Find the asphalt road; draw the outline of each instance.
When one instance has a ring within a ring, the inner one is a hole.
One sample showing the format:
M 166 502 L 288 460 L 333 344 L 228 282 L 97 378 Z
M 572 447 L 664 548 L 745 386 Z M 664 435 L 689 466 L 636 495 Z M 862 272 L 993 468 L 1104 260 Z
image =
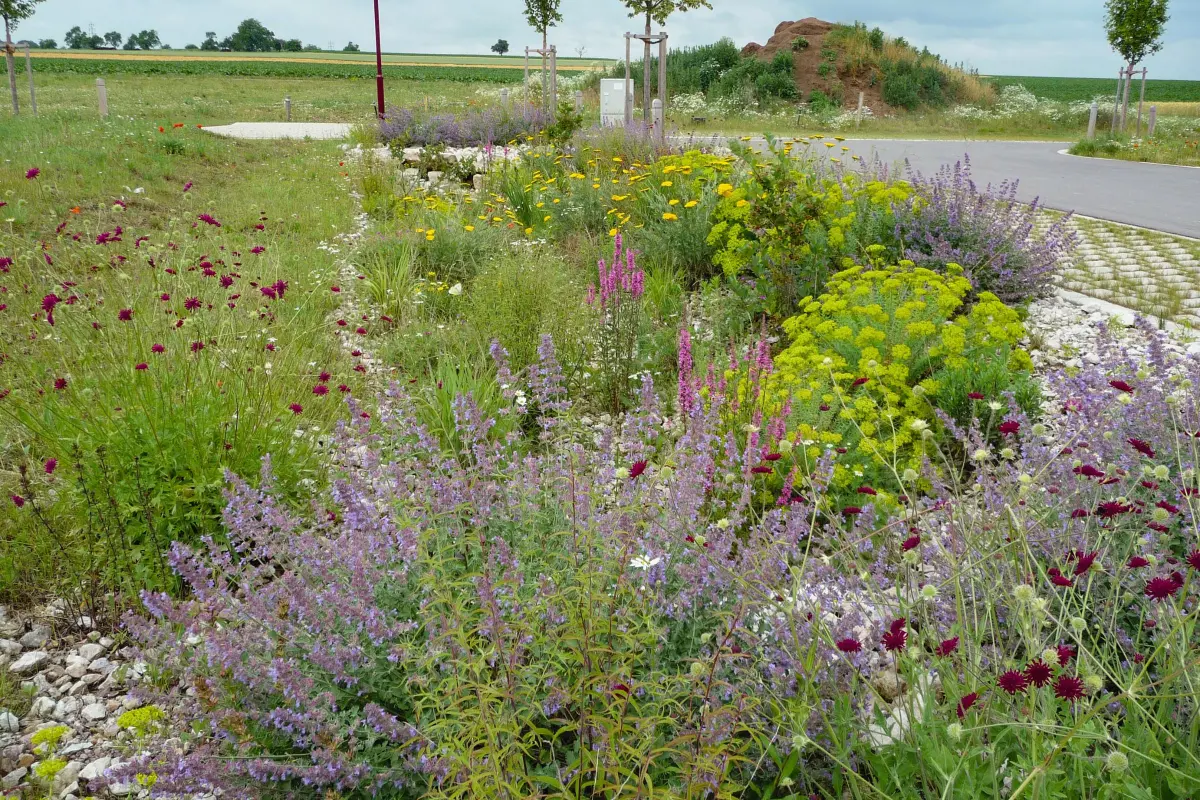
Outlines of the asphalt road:
M 924 174 L 934 173 L 942 164 L 955 163 L 968 153 L 976 184 L 998 183 L 1007 179 L 1018 179 L 1018 197 L 1026 202 L 1038 198 L 1049 208 L 1200 238 L 1200 169 L 1063 155 L 1057 152 L 1069 147 L 1069 143 L 977 141 L 847 140 L 854 153 L 870 159 L 876 153 L 885 163 L 910 165 Z

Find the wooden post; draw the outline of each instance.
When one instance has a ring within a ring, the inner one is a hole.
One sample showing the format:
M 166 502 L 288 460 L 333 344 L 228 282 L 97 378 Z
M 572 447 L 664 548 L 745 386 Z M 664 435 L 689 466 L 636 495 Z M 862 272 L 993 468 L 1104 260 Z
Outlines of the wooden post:
M 1096 134 L 1096 130 L 1098 119 L 1099 106 L 1097 101 L 1093 101 L 1090 111 L 1087 138 L 1094 141 Z
M 1149 110 L 1147 138 L 1153 138 L 1156 126 L 1157 118 L 1157 105 L 1151 105 Z
M 557 112 L 557 51 L 556 46 L 551 45 L 549 55 L 549 102 L 548 117 L 552 125 L 555 121 Z
M 527 45 L 525 48 L 524 63 L 524 104 L 527 112 L 529 106 L 529 55 L 530 49 Z
M 98 94 L 100 116 L 106 118 L 109 114 L 107 92 L 105 82 L 103 78 L 98 78 L 96 83 Z
M 32 113 L 36 117 L 38 113 L 37 108 L 34 79 L 31 61 L 30 47 L 27 43 L 24 48 L 26 63 L 26 67 L 29 85 L 31 106 Z
M 631 84 L 631 34 L 627 32 L 625 35 L 626 46 L 625 63 L 625 109 L 624 111 L 626 128 L 632 123 L 633 106 L 633 90 Z
M 574 104 L 576 113 L 582 115 L 584 108 L 584 96 L 582 90 L 576 90 L 574 94 Z
M 1117 131 L 1117 123 L 1119 115 L 1120 101 L 1122 85 L 1122 81 L 1124 76 L 1124 66 L 1119 72 L 1112 121 L 1111 131 L 1114 136 Z
M 509 90 L 506 88 L 502 88 L 500 92 L 501 103 L 503 108 L 507 111 L 509 108 Z
M 1145 88 L 1146 84 L 1147 68 L 1143 67 L 1142 72 L 1142 78 L 1138 108 L 1137 137 L 1140 138 L 1141 134 L 1141 129 L 1143 109 L 1145 97 Z
M 668 100 L 667 89 L 667 34 L 664 32 L 660 32 L 659 51 L 659 90 L 658 94 L 663 106 L 663 116 L 665 120 Z
M 284 103 L 285 107 L 286 119 L 287 122 L 291 122 L 291 100 L 290 96 L 285 96 Z
M 1126 75 L 1124 85 L 1122 96 L 1122 103 L 1120 130 L 1123 134 L 1127 128 L 1127 123 L 1129 104 L 1129 97 L 1134 70 L 1133 65 L 1129 65 Z
M 16 69 L 13 56 L 14 50 L 10 36 L 4 45 L 6 65 L 8 74 L 14 116 L 19 114 L 19 104 L 15 69 Z
M 661 99 L 655 98 L 652 102 L 652 124 L 654 133 L 654 137 L 660 141 L 665 141 L 665 124 L 663 103 Z
M 858 103 L 856 115 L 856 128 L 860 127 L 863 118 L 864 98 L 864 92 L 859 92 Z

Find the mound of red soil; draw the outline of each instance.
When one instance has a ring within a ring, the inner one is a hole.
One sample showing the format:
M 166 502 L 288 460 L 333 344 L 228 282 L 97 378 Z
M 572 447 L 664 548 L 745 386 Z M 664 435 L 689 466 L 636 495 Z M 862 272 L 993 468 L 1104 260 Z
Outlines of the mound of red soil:
M 834 24 L 811 17 L 802 20 L 781 22 L 765 45 L 751 42 L 742 49 L 742 56 L 753 56 L 769 61 L 779 52 L 792 53 L 795 66 L 795 80 L 800 97 L 807 101 L 813 91 L 818 89 L 830 96 L 840 96 L 845 109 L 854 109 L 857 105 L 859 91 L 864 94 L 864 103 L 876 115 L 891 113 L 892 109 L 882 101 L 882 74 L 875 68 L 853 73 L 839 60 L 836 72 L 821 77 L 818 70 L 824 58 L 821 51 L 825 48 L 826 37 L 834 28 Z M 806 49 L 796 52 L 792 50 L 794 41 L 802 35 L 810 43 Z

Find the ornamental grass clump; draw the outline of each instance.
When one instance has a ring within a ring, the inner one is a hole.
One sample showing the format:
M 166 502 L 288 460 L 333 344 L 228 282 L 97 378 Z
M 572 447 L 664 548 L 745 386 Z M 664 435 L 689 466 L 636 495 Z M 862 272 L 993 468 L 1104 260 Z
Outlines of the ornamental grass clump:
M 973 179 L 968 155 L 962 161 L 941 167 L 933 176 L 926 176 L 909 167 L 909 180 L 914 190 L 913 196 L 895 208 L 895 236 L 901 241 L 905 258 L 935 270 L 948 263 L 961 264 L 977 292 L 991 292 L 1007 303 L 1020 303 L 1048 294 L 1059 270 L 1078 244 L 1078 236 L 1070 226 L 1071 213 L 1050 219 L 1036 197 L 1029 205 L 1017 199 L 1018 182 L 1014 180 L 980 188 Z
M 613 427 L 577 425 L 548 341 L 536 369 L 514 377 L 497 348 L 498 372 L 528 395 L 538 441 L 488 436 L 493 424 L 466 395 L 455 402 L 460 453 L 449 457 L 421 425 L 403 388 L 394 386 L 368 420 L 355 404 L 334 448 L 343 476 L 308 515 L 297 515 L 272 498 L 269 464 L 260 491 L 233 478 L 226 517 L 231 545 L 176 546 L 170 558 L 191 591 L 182 601 L 147 593 L 148 618 L 127 623 L 165 680 L 144 687 L 172 709 L 173 725 L 114 775 L 155 774 L 154 795 L 220 790 L 231 796 L 518 797 L 718 797 L 873 794 L 904 798 L 978 796 L 981 787 L 1005 787 L 1003 795 L 1184 797 L 1200 790 L 1200 743 L 1194 722 L 1200 541 L 1198 360 L 1135 364 L 1114 351 L 1099 368 L 1049 378 L 1060 405 L 1036 423 L 1011 405 L 1002 416 L 1008 454 L 988 444 L 989 414 L 951 432 L 975 462 L 969 473 L 934 469 L 944 447 L 936 441 L 907 494 L 885 505 L 866 481 L 852 506 L 828 491 L 842 453 L 831 449 L 770 506 L 756 503 L 772 478 L 759 465 L 798 466 L 801 448 L 742 446 L 714 405 L 689 396 L 681 417 L 668 418 L 644 380 L 639 405 Z

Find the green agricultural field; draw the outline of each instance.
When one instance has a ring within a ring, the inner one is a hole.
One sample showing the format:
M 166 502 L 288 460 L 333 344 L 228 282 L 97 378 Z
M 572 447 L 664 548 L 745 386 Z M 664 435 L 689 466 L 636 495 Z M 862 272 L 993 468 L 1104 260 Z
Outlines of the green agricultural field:
M 330 122 L 357 122 L 371 119 L 375 97 L 374 81 L 357 75 L 347 79 L 277 76 L 236 77 L 187 74 L 145 74 L 120 72 L 105 75 L 110 111 L 115 116 L 128 117 L 167 127 L 177 122 L 210 126 L 235 122 L 280 121 L 284 118 L 283 97 L 291 97 L 293 121 Z M 478 101 L 477 90 L 495 85 L 454 80 L 408 80 L 389 73 L 384 80 L 388 106 L 404 106 L 441 111 L 463 108 Z M 90 74 L 37 74 L 39 111 L 45 118 L 94 116 L 98 113 L 95 81 Z
M 1077 78 L 1010 76 L 989 76 L 985 78 L 998 88 L 1019 83 L 1038 96 L 1059 101 L 1090 101 L 1095 98 L 1114 95 L 1117 87 L 1116 78 Z M 1200 81 L 1178 80 L 1157 80 L 1151 79 L 1146 81 L 1146 101 L 1151 102 L 1200 102 Z M 1140 82 L 1132 88 L 1131 95 L 1135 100 L 1140 88 Z
M 31 51 L 34 58 L 67 58 L 91 60 L 177 60 L 181 59 L 210 61 L 271 60 L 323 62 L 332 60 L 337 61 L 375 63 L 375 54 L 371 52 L 351 52 L 329 51 L 305 52 L 217 52 L 193 50 L 156 50 L 148 52 L 137 51 L 35 50 Z M 506 55 L 403 53 L 384 52 L 384 62 L 397 65 L 486 66 L 501 68 L 518 68 L 523 66 L 523 55 Z M 616 63 L 610 59 L 575 58 L 562 55 L 558 57 L 558 68 L 565 70 L 604 68 Z

